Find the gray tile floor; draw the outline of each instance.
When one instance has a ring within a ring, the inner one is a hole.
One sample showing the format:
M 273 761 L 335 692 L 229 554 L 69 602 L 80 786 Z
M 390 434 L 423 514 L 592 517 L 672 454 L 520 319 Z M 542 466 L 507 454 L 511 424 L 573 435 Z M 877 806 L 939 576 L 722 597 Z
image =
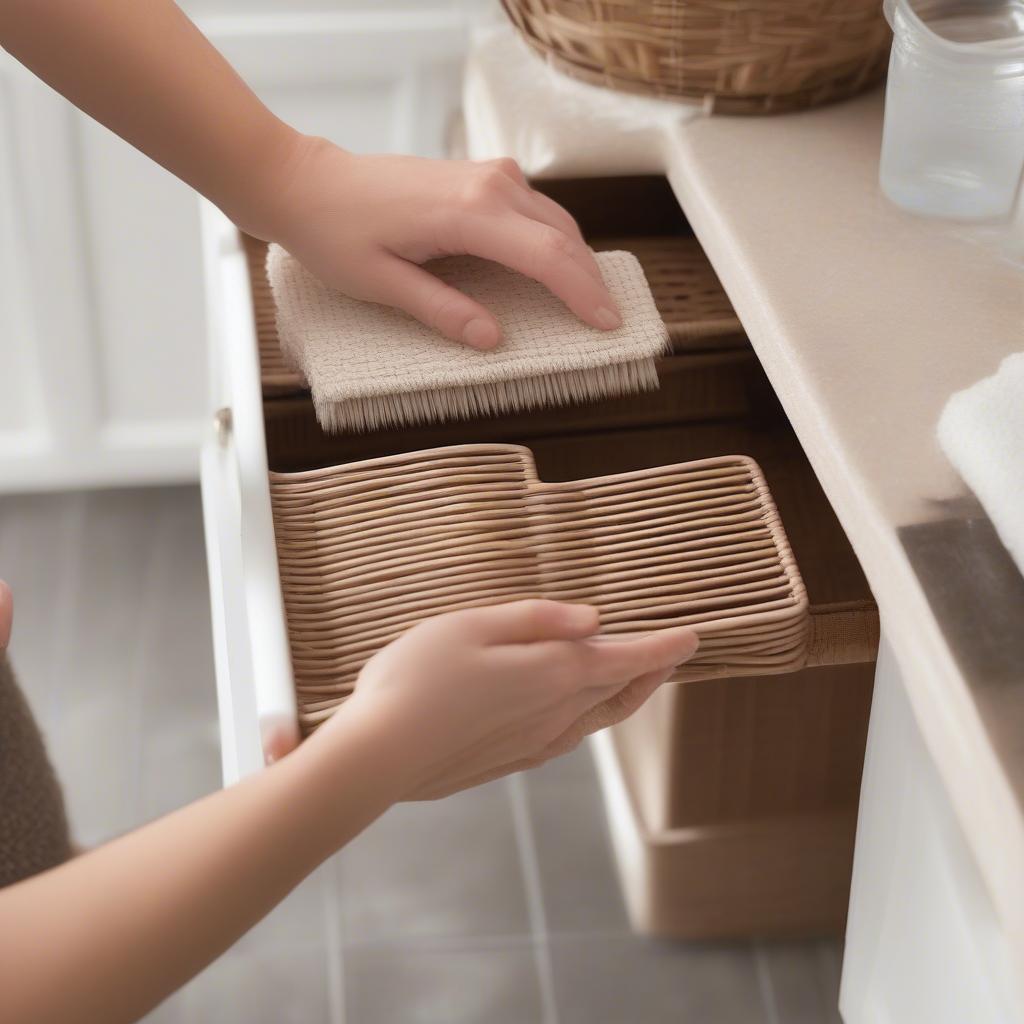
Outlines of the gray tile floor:
M 294 892 L 269 918 L 149 1018 L 159 1024 L 419 1024 L 835 1024 L 840 953 L 835 943 L 706 945 L 654 943 L 631 936 L 617 887 L 593 768 L 586 749 L 541 769 L 436 803 L 396 807 Z M 76 836 L 83 843 L 95 844 L 212 790 L 220 781 L 206 578 L 198 491 L 177 488 L 0 498 L 0 574 L 14 586 L 17 607 L 12 657 L 43 726 L 67 794 Z

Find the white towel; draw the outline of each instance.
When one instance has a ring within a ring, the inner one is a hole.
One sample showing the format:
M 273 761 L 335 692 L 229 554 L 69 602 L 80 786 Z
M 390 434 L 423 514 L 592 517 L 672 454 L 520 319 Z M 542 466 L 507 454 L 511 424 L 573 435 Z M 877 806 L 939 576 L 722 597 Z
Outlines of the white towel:
M 307 378 L 320 422 L 328 430 L 356 430 L 455 418 L 578 401 L 658 387 L 655 359 L 668 349 L 667 332 L 637 258 L 627 251 L 595 254 L 604 279 L 622 315 L 622 327 L 605 332 L 580 322 L 546 287 L 499 264 L 471 257 L 452 257 L 428 263 L 428 270 L 486 306 L 502 325 L 503 343 L 486 353 L 449 340 L 399 310 L 350 298 L 324 285 L 278 245 L 269 246 L 266 269 L 275 300 L 279 340 L 285 356 Z
M 938 424 L 938 436 L 941 447 L 984 507 L 1001 539 L 1024 574 L 1024 351 L 1005 358 L 996 373 L 953 395 L 944 409 Z

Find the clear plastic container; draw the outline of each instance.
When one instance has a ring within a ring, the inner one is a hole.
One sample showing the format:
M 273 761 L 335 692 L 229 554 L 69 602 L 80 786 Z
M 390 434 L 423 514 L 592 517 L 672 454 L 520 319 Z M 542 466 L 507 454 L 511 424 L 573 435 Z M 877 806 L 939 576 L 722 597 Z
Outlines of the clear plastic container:
M 880 176 L 882 190 L 897 205 L 919 214 L 968 220 L 1003 219 L 1012 212 L 1024 167 L 1024 0 L 885 0 L 885 10 L 894 34 L 887 89 Z

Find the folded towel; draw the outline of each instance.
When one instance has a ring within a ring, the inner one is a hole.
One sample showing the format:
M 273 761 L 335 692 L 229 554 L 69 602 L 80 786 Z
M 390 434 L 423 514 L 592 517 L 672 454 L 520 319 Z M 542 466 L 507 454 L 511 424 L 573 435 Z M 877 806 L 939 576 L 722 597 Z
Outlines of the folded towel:
M 499 347 L 485 353 L 448 340 L 399 310 L 350 298 L 325 286 L 280 246 L 271 245 L 267 257 L 267 273 L 275 299 L 278 333 L 284 355 L 307 378 L 320 424 L 327 430 L 360 430 L 562 404 L 658 387 L 654 358 L 668 350 L 667 333 L 638 260 L 628 252 L 599 252 L 596 257 L 605 281 L 622 314 L 623 326 L 607 333 L 582 323 L 544 286 L 499 264 L 471 257 L 450 257 L 427 264 L 430 272 L 487 306 L 501 323 L 504 339 Z
M 938 436 L 941 447 L 982 504 L 1004 544 L 1024 574 L 1024 351 L 1005 358 L 996 373 L 953 395 L 944 409 L 938 424 Z

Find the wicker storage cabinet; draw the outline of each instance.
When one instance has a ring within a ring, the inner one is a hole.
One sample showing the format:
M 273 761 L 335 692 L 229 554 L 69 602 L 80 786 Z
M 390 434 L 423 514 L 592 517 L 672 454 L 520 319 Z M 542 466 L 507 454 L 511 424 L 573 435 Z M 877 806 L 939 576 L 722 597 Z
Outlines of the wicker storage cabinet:
M 633 925 L 646 933 L 697 938 L 837 930 L 843 921 L 849 884 L 857 799 L 878 634 L 877 611 L 855 557 L 768 384 L 719 283 L 662 178 L 544 182 L 543 189 L 572 211 L 592 246 L 632 248 L 644 264 L 673 340 L 673 353 L 661 362 L 661 391 L 574 407 L 356 435 L 325 435 L 316 423 L 310 397 L 277 355 L 270 298 L 263 276 L 261 244 L 246 243 L 262 369 L 264 426 L 285 603 L 298 611 L 299 632 L 291 637 L 296 686 L 307 685 L 304 726 L 311 729 L 338 699 L 332 671 L 307 658 L 309 651 L 330 652 L 340 673 L 357 667 L 360 621 L 378 625 L 329 556 L 335 544 L 360 560 L 375 558 L 370 534 L 410 493 L 417 501 L 451 489 L 430 457 L 404 455 L 452 445 L 478 445 L 457 475 L 491 459 L 505 467 L 494 488 L 521 487 L 515 494 L 553 495 L 576 515 L 602 496 L 612 473 L 646 481 L 655 469 L 710 460 L 715 467 L 747 455 L 759 466 L 801 576 L 802 610 L 766 644 L 779 658 L 766 673 L 753 658 L 722 678 L 710 642 L 701 668 L 660 691 L 641 713 L 600 735 L 600 760 L 618 782 L 611 828 Z M 585 513 L 599 529 L 617 529 L 615 515 L 635 522 L 626 492 L 618 491 L 611 518 Z M 369 493 L 372 522 L 348 507 L 368 499 L 358 488 L 377 488 L 375 474 L 391 475 L 395 490 Z M 435 608 L 435 593 L 409 595 L 414 610 Z M 656 516 L 662 506 L 637 490 L 637 502 Z M 339 619 L 357 628 L 347 641 L 336 627 Z M 525 465 L 525 478 L 506 476 L 512 466 Z M 322 706 L 312 698 L 325 686 Z M 318 621 L 317 604 L 329 611 Z

